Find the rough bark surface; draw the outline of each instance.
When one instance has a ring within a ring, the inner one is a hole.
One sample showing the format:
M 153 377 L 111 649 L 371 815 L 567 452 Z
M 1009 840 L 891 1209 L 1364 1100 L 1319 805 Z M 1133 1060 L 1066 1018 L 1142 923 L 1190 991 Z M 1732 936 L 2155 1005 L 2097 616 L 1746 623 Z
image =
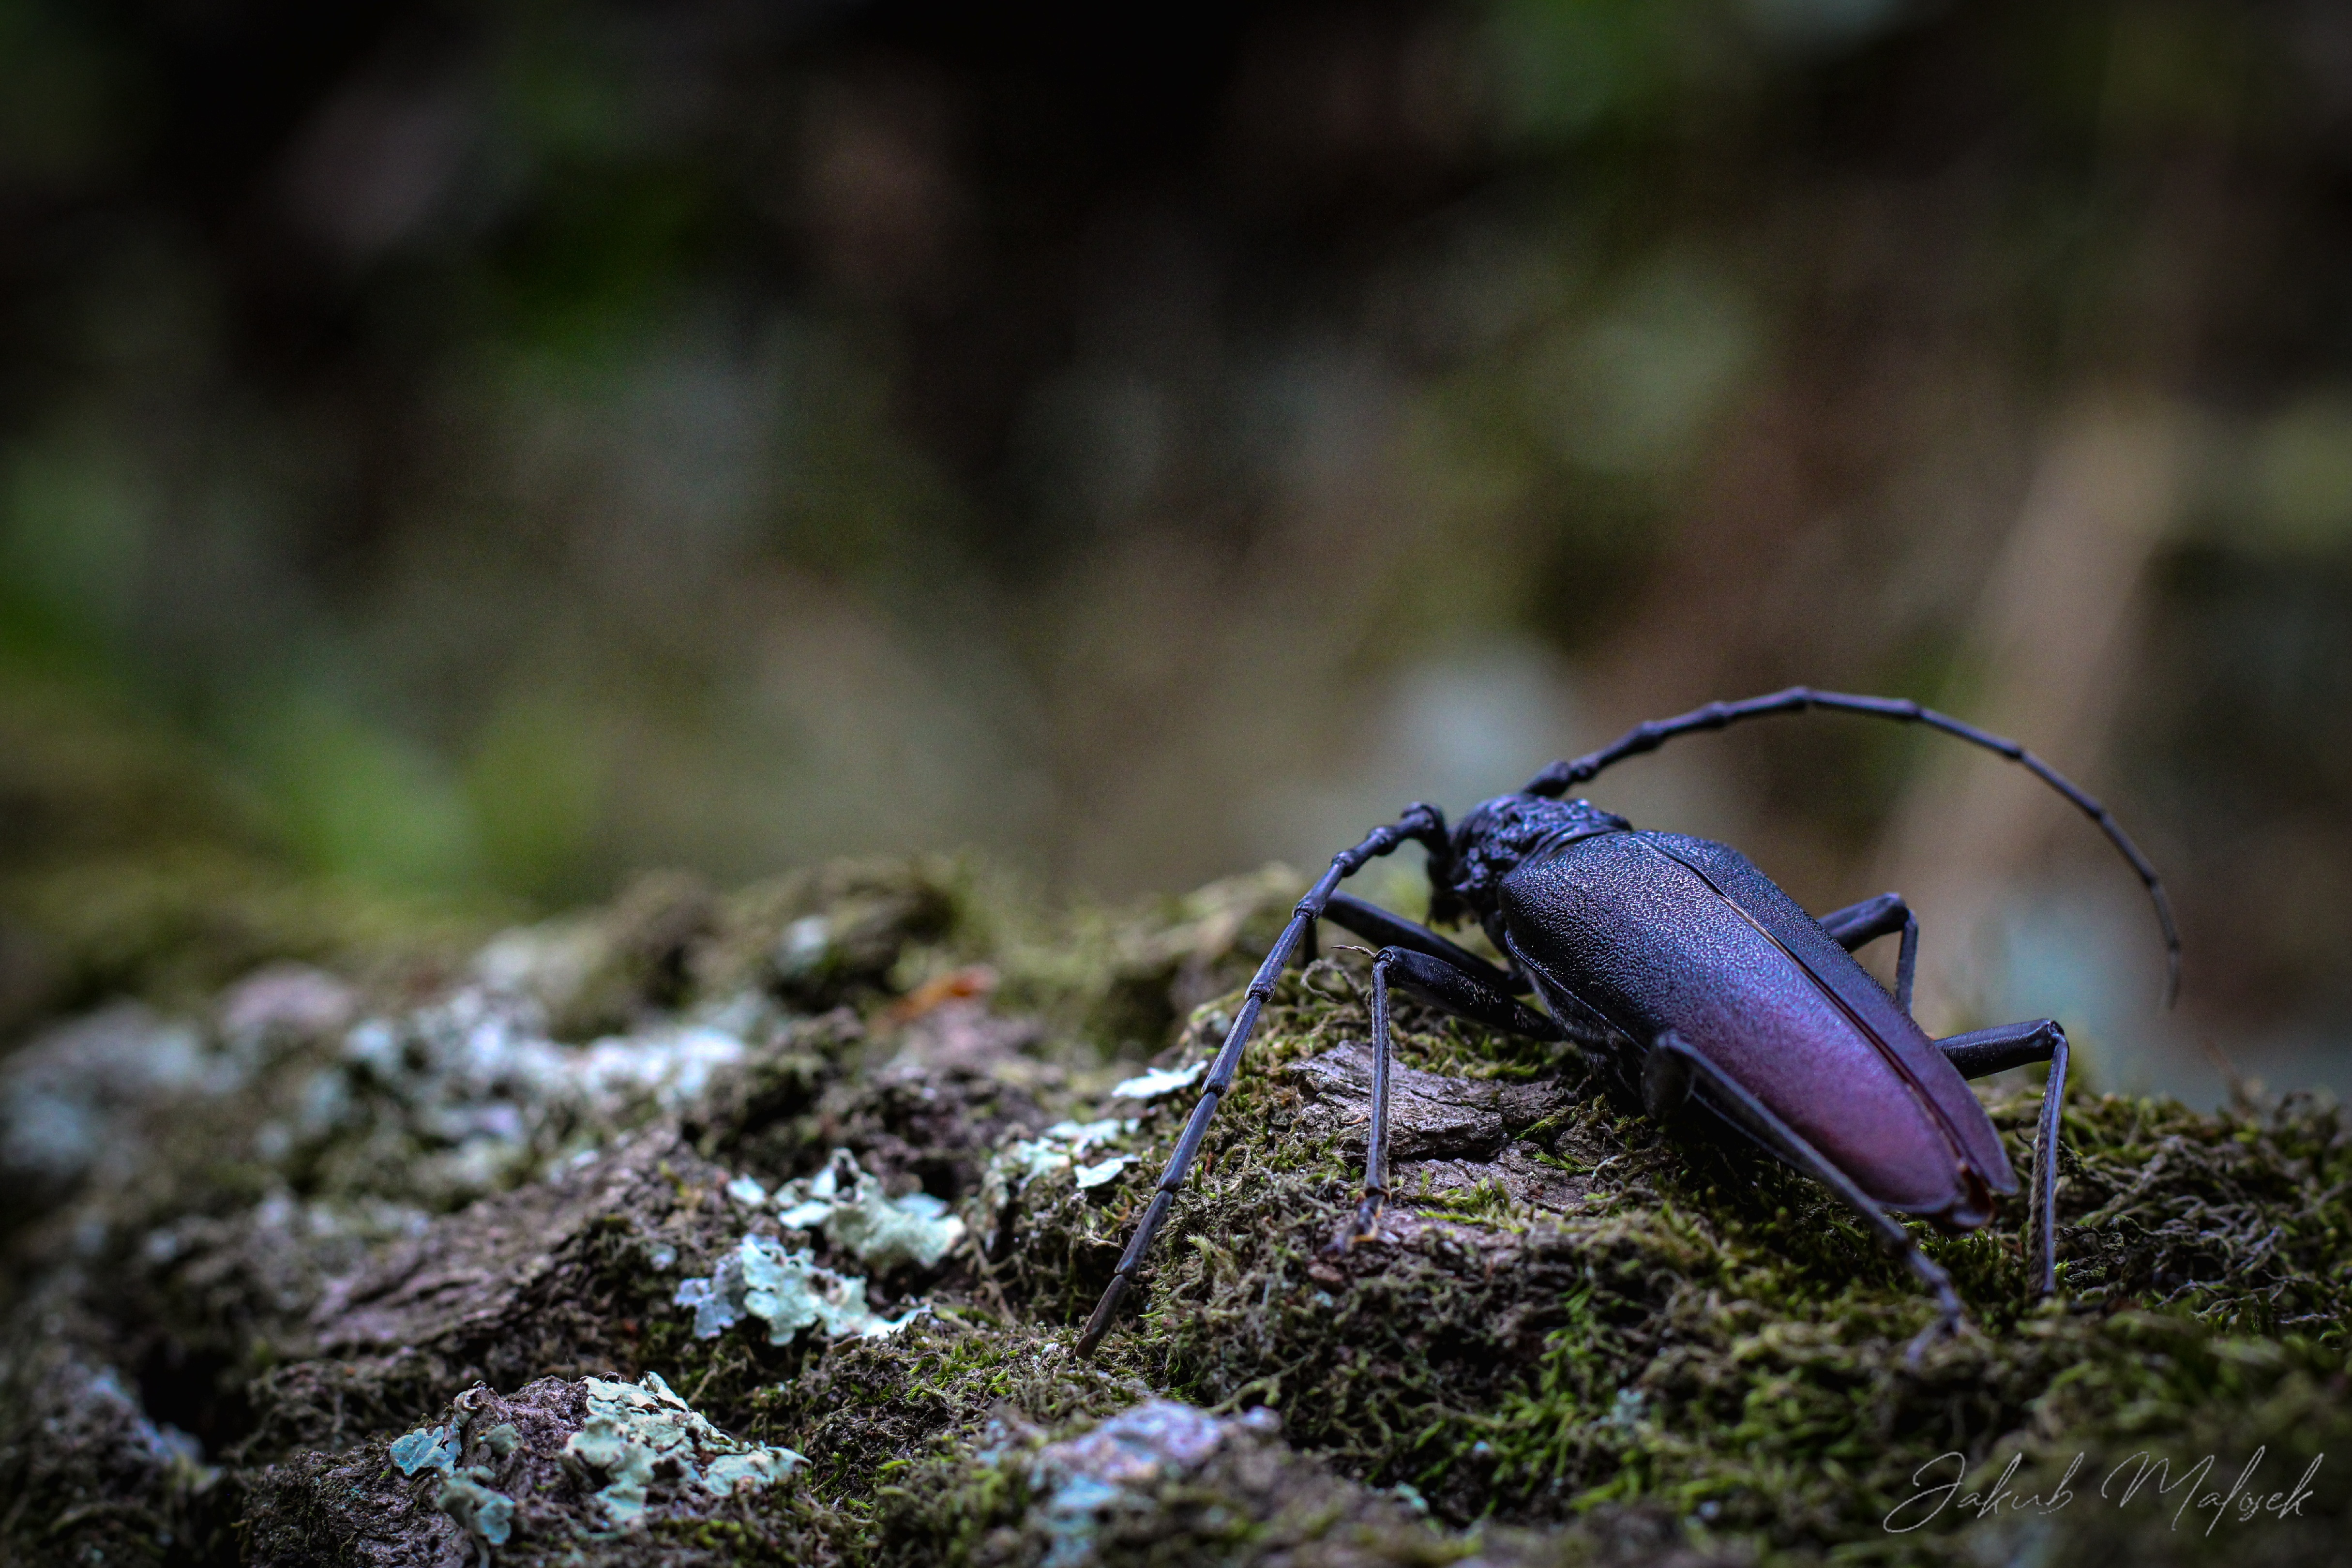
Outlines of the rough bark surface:
M 1248 1563 L 2338 1561 L 2352 1451 L 2346 1354 L 2352 1147 L 2334 1108 L 2302 1098 L 2218 1114 L 2083 1091 L 2069 1104 L 2062 1193 L 2063 1299 L 2029 1307 L 2018 1219 L 1928 1245 L 1970 1303 L 1969 1331 L 1906 1363 L 1928 1309 L 1902 1271 L 1807 1183 L 1696 1126 L 1654 1127 L 1600 1066 L 1402 1009 L 1395 1086 L 1394 1198 L 1370 1241 L 1331 1247 L 1359 1184 L 1371 1070 L 1360 957 L 1344 952 L 1286 979 L 1129 1313 L 1090 1364 L 1069 1350 L 1190 1105 L 1192 1087 L 1158 1088 L 1218 1040 L 1234 992 L 1297 891 L 1274 872 L 1137 911 L 1043 913 L 967 866 L 841 866 L 723 898 L 675 879 L 646 883 L 599 914 L 498 935 L 463 963 L 367 972 L 266 966 L 198 1008 L 117 1000 L 39 1032 L 0 1062 L 0 1175 L 9 1194 L 5 1350 L 0 1352 L 0 1557 L 29 1563 Z M 2020 1171 L 2031 1167 L 2032 1086 L 1987 1096 Z M 2124 1502 L 2122 1483 L 2138 1455 L 2169 1466 Z

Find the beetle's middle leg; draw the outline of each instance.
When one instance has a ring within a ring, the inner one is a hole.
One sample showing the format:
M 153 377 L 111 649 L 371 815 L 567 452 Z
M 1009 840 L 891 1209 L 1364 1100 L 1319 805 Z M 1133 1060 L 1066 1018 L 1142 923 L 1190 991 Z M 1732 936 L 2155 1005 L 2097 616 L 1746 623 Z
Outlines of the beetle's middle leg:
M 1938 1319 L 1913 1340 L 1908 1354 L 1914 1362 L 1932 1338 L 1957 1331 L 1963 1319 L 1962 1304 L 1948 1273 L 1921 1251 L 1912 1235 L 1864 1194 L 1852 1178 L 1790 1127 L 1752 1093 L 1670 1030 L 1656 1041 L 1644 1062 L 1642 1086 L 1645 1103 L 1653 1117 L 1664 1117 L 1697 1089 L 1711 1109 L 1775 1154 L 1830 1189 L 1854 1212 L 1888 1251 L 1901 1256 L 1913 1273 L 1937 1296 Z
M 2068 1067 L 2068 1041 L 2057 1021 L 2042 1019 L 1956 1035 L 1935 1042 L 1965 1079 L 1980 1078 L 2015 1067 L 2047 1061 L 2051 1064 L 2037 1124 L 2031 1212 L 2038 1266 L 2037 1295 L 2048 1296 L 2056 1290 L 2054 1205 L 2061 1121 Z
M 1364 1191 L 1353 1221 L 1337 1241 L 1341 1248 L 1370 1237 L 1388 1194 L 1386 1152 L 1390 1095 L 1391 1030 L 1389 995 L 1391 984 L 1459 1018 L 1524 1037 L 1550 1041 L 1568 1037 L 1557 1022 L 1510 996 L 1482 975 L 1429 952 L 1391 945 L 1378 952 L 1372 966 L 1371 1022 L 1374 1079 Z M 1481 962 L 1480 967 L 1499 977 L 1502 973 Z
M 1881 936 L 1901 931 L 1895 1000 L 1906 1014 L 1910 1012 L 1919 935 L 1918 922 L 1901 895 L 1891 891 L 1823 916 L 1817 921 L 1832 940 L 1851 953 Z

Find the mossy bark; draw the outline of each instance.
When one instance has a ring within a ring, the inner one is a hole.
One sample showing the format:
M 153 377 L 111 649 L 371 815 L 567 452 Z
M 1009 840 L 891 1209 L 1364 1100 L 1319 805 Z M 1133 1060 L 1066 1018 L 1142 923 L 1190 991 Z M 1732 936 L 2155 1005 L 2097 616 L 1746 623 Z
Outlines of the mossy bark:
M 968 865 L 837 867 L 729 896 L 672 879 L 445 963 L 265 974 L 202 1006 L 188 996 L 38 1036 L 0 1066 L 15 1213 L 0 1408 L 0 1541 L 15 1562 L 1129 1563 L 2339 1561 L 2352 1460 L 2346 1347 L 2352 1148 L 2335 1109 L 2305 1099 L 2220 1112 L 2077 1092 L 2064 1123 L 2060 1300 L 2031 1304 L 2016 1214 L 1971 1237 L 1926 1239 L 1970 1305 L 1969 1331 L 1906 1362 L 1928 1303 L 1817 1188 L 1700 1124 L 1652 1125 L 1602 1067 L 1403 1009 L 1393 1200 L 1371 1242 L 1330 1247 L 1359 1185 L 1370 1067 L 1360 957 L 1345 952 L 1286 978 L 1129 1312 L 1090 1364 L 1069 1352 L 1188 1107 L 1189 1091 L 1120 1100 L 1113 1087 L 1139 1065 L 1197 1062 L 1297 887 L 1274 872 L 1139 910 L 1047 913 Z M 719 1495 L 656 1474 L 644 1519 L 616 1528 L 576 1447 L 584 1380 L 650 1374 L 734 1438 L 807 1457 L 788 1479 Z M 676 1297 L 749 1234 L 783 1237 L 914 1322 L 889 1337 L 773 1342 L 752 1318 L 706 1339 Z M 935 1268 L 870 1268 L 751 1195 L 818 1172 L 843 1147 L 897 1194 L 926 1193 L 964 1221 L 964 1240 Z M 2020 1171 L 2031 1168 L 2032 1085 L 1988 1095 Z M 446 1430 L 455 1468 L 403 1472 L 394 1441 Z

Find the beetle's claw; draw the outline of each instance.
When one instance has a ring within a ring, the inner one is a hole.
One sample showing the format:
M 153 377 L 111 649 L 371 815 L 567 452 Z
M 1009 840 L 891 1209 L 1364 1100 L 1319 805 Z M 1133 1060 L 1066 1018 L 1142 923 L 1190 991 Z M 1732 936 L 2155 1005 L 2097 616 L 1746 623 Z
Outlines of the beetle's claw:
M 1378 1234 L 1377 1220 L 1384 1205 L 1383 1195 L 1375 1194 L 1368 1194 L 1353 1216 L 1342 1222 L 1326 1253 L 1334 1258 L 1344 1257 L 1359 1243 L 1375 1239 Z

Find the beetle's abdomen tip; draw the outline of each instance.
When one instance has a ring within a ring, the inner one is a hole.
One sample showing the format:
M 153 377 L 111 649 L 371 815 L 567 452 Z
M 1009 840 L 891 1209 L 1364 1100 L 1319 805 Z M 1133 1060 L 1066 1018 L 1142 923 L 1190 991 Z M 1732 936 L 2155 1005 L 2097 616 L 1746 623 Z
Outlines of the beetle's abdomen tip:
M 2017 1190 L 2013 1176 L 2006 1188 L 1994 1187 L 1971 1165 L 1963 1160 L 1958 1165 L 1959 1194 L 1944 1210 L 1925 1216 L 1943 1234 L 1960 1235 L 1979 1229 L 1992 1219 L 1998 1208 L 2000 1194 Z

